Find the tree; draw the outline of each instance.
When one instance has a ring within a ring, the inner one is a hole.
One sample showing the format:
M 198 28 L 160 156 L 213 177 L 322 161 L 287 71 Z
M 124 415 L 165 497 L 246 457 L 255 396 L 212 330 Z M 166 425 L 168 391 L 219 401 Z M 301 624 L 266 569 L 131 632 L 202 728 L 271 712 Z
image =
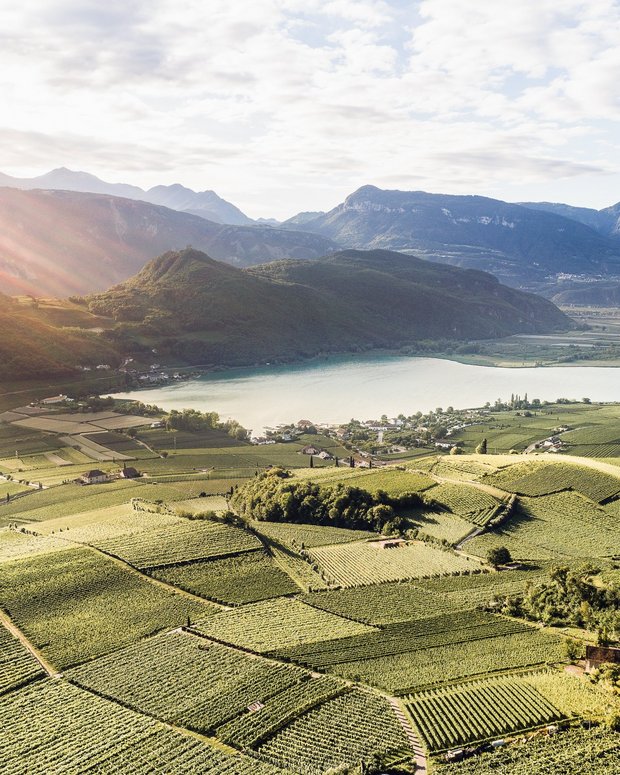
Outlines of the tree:
M 476 450 L 475 450 L 477 454 L 487 454 L 487 439 L 485 438 L 484 437 L 480 444 L 476 447 Z
M 490 564 L 497 568 L 498 566 L 510 563 L 512 559 L 510 552 L 505 546 L 490 548 L 487 554 L 487 559 Z

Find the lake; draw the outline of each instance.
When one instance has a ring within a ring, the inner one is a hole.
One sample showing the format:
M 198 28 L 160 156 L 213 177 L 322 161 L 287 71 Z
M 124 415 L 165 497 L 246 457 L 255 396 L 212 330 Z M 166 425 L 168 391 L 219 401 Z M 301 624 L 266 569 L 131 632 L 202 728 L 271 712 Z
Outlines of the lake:
M 379 355 L 371 356 L 363 355 L 315 360 L 302 364 L 222 371 L 166 386 L 117 394 L 117 398 L 129 398 L 158 405 L 167 410 L 186 408 L 218 412 L 222 419 L 234 418 L 256 434 L 266 428 L 306 418 L 315 422 L 338 423 L 352 419 L 373 419 L 385 414 L 390 417 L 443 407 L 467 408 L 481 406 L 498 398 L 509 399 L 512 393 L 552 401 L 560 397 L 581 399 L 584 395 L 595 401 L 620 401 L 620 370 L 616 368 L 578 367 L 504 368 L 468 365 L 443 359 Z

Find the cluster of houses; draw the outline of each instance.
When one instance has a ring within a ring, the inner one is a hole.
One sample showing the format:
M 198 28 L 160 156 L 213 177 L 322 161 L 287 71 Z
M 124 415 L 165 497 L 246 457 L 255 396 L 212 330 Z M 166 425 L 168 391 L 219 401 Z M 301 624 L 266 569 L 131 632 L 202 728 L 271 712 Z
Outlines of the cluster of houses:
M 86 485 L 99 484 L 111 481 L 116 478 L 133 479 L 142 476 L 136 468 L 124 466 L 122 470 L 115 474 L 110 474 L 100 470 L 101 469 L 92 469 L 83 473 L 78 477 L 77 481 L 82 484 Z

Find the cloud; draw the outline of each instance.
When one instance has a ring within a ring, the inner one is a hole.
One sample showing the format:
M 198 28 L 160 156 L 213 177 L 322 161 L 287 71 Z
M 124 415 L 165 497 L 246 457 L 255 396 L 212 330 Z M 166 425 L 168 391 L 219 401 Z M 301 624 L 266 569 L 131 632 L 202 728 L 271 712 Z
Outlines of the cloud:
M 557 185 L 560 200 L 562 178 L 616 176 L 620 190 L 620 150 L 615 138 L 620 117 L 620 49 L 615 39 L 620 17 L 618 0 L 525 0 L 499 8 L 494 0 L 425 0 L 417 3 L 374 0 L 258 0 L 244 5 L 217 0 L 186 0 L 181 8 L 170 0 L 106 0 L 47 0 L 27 0 L 0 8 L 0 87 L 4 96 L 3 137 L 13 139 L 0 156 L 0 169 L 15 174 L 33 174 L 61 164 L 141 185 L 180 182 L 198 189 L 213 188 L 254 215 L 290 215 L 294 209 L 323 209 L 359 185 L 411 179 L 419 189 L 507 193 L 514 186 Z M 597 193 L 584 191 L 584 204 L 592 203 Z

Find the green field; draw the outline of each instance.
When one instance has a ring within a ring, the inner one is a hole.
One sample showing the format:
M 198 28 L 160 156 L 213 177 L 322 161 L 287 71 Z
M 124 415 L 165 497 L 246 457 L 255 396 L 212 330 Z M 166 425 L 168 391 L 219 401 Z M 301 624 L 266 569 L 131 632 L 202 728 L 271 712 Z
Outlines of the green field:
M 5 696 L 0 704 L 0 723 L 3 733 L 0 743 L 0 757 L 5 775 L 26 775 L 30 773 L 66 773 L 70 772 L 133 773 L 144 775 L 158 771 L 183 775 L 189 772 L 208 772 L 214 775 L 275 775 L 277 770 L 263 763 L 232 752 L 228 753 L 205 742 L 169 729 L 159 722 L 76 687 L 65 681 L 47 680 Z
M 32 681 L 45 675 L 39 663 L 29 651 L 0 623 L 0 696 L 7 692 Z
M 251 551 L 231 557 L 191 563 L 151 571 L 151 575 L 170 584 L 200 596 L 229 605 L 238 605 L 300 592 L 299 588 L 264 551 Z
M 250 526 L 262 535 L 275 542 L 283 545 L 295 551 L 302 549 L 341 543 L 348 543 L 358 540 L 376 537 L 374 532 L 313 525 L 283 523 L 263 521 L 253 521 Z
M 334 583 L 344 587 L 356 586 L 416 578 L 428 575 L 470 571 L 481 568 L 477 562 L 417 540 L 394 548 L 382 548 L 381 542 L 359 542 L 320 547 L 310 550 L 309 555 L 323 571 L 326 577 Z
M 57 669 L 62 668 L 121 647 L 156 631 L 185 623 L 188 617 L 196 617 L 213 609 L 207 602 L 203 605 L 158 587 L 92 550 L 79 548 L 39 555 L 0 564 L 0 605 Z
M 496 751 L 479 755 L 458 763 L 437 765 L 437 775 L 511 775 L 515 773 L 526 773 L 530 775 L 549 775 L 555 773 L 587 772 L 587 775 L 613 775 L 617 770 L 617 765 L 620 758 L 620 736 L 615 732 L 596 727 L 589 729 L 571 729 L 550 737 L 545 736 L 530 740 L 525 743 L 511 745 Z
M 196 629 L 208 636 L 258 652 L 263 653 L 300 644 L 332 639 L 369 632 L 372 628 L 314 608 L 299 601 L 284 598 L 278 600 L 256 603 L 202 619 L 195 624 Z
M 299 668 L 252 657 L 235 650 L 190 634 L 175 632 L 155 637 L 70 671 L 71 680 L 155 717 L 205 733 L 209 733 L 245 711 L 249 704 L 266 700 L 307 677 L 307 673 Z
M 411 753 L 409 744 L 389 705 L 385 699 L 366 692 L 353 691 L 331 700 L 294 721 L 259 748 L 260 755 L 278 766 L 304 772 L 324 772 L 330 768 L 355 764 L 376 752 L 386 755 L 397 753 L 401 755 Z

